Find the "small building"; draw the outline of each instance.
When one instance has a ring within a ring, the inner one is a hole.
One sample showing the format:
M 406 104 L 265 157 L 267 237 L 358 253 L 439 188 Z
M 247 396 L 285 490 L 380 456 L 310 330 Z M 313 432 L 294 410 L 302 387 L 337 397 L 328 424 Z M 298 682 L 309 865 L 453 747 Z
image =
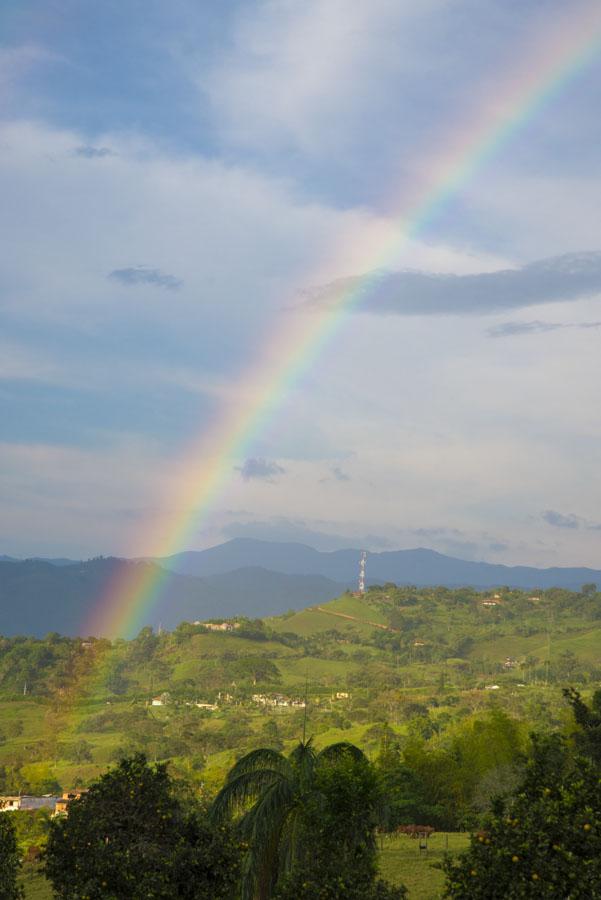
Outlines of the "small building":
M 45 808 L 49 809 L 53 809 L 57 800 L 56 796 L 51 795 L 47 795 L 39 797 L 30 795 L 14 795 L 10 796 L 0 797 L 0 811 L 10 812 L 11 811 L 32 811 Z
M 515 658 L 507 656 L 505 659 L 503 666 L 504 669 L 513 669 L 518 667 L 518 662 Z
M 228 632 L 240 628 L 240 622 L 232 622 L 226 621 L 214 623 L 215 622 L 207 622 L 195 621 L 193 625 L 201 625 L 209 631 L 220 632 Z
M 350 699 L 350 693 L 345 691 L 337 691 L 335 694 L 335 699 L 340 700 L 345 700 Z
M 500 689 L 500 685 L 496 684 L 485 685 L 485 690 L 490 690 L 494 691 Z
M 500 605 L 499 600 L 495 598 L 488 598 L 482 601 L 482 606 L 485 608 L 492 608 L 496 607 Z
M 171 700 L 171 696 L 168 691 L 163 693 L 153 698 L 150 705 L 154 707 L 160 707 L 165 706 L 169 704 Z
M 194 704 L 197 708 L 206 710 L 215 711 L 219 708 L 217 704 L 213 703 L 203 702 L 198 701 Z
M 74 800 L 80 799 L 85 793 L 86 795 L 88 789 L 74 789 L 71 791 L 63 792 L 62 797 L 56 799 L 54 806 L 54 817 L 60 816 L 68 814 L 68 808 L 70 803 Z

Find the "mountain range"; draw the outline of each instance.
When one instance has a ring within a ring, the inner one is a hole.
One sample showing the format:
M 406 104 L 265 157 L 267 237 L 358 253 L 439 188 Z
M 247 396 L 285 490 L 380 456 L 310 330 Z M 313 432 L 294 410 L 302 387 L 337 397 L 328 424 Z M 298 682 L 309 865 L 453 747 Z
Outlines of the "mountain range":
M 543 569 L 524 566 L 513 566 L 469 561 L 447 556 L 429 549 L 414 549 L 368 553 L 367 561 L 367 584 L 391 582 L 398 584 L 461 586 L 484 588 L 502 585 L 523 588 L 565 587 L 573 590 L 588 582 L 601 582 L 601 571 L 583 567 L 571 568 L 556 567 Z M 358 576 L 360 549 L 346 549 L 328 552 L 319 551 L 300 543 L 272 542 L 246 538 L 238 538 L 202 551 L 187 551 L 156 561 L 170 570 L 186 575 L 205 576 L 217 574 L 248 566 L 259 566 L 266 569 L 291 575 L 318 574 L 349 586 L 356 584 Z
M 241 538 L 201 551 L 187 551 L 165 558 L 153 560 L 128 560 L 111 557 L 84 561 L 31 559 L 23 560 L 0 556 L 0 634 L 42 636 L 51 631 L 69 635 L 85 634 L 93 610 L 104 601 L 113 584 L 134 567 L 153 566 L 162 586 L 155 605 L 147 610 L 147 624 L 171 629 L 184 620 L 200 620 L 238 615 L 262 617 L 325 602 L 357 583 L 360 550 L 352 549 L 324 552 L 299 543 L 282 543 Z M 588 568 L 553 568 L 515 567 L 456 559 L 428 549 L 418 549 L 369 553 L 367 560 L 367 583 L 466 586 L 484 589 L 503 585 L 531 590 L 560 587 L 577 590 L 585 583 L 601 583 L 601 571 Z

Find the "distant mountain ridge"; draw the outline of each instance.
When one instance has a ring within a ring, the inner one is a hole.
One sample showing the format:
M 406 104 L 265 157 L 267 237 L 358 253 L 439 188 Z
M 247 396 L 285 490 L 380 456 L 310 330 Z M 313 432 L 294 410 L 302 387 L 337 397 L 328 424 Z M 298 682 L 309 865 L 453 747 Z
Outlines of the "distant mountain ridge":
M 51 631 L 67 635 L 87 635 L 86 625 L 93 611 L 105 598 L 113 585 L 129 569 L 141 566 L 153 567 L 162 582 L 157 600 L 148 610 L 145 624 L 172 629 L 182 621 L 239 615 L 254 617 L 274 615 L 332 599 L 341 593 L 346 587 L 319 575 L 289 575 L 252 567 L 202 578 L 170 572 L 162 573 L 157 563 L 108 558 L 99 558 L 66 566 L 39 560 L 0 560 L 0 635 L 9 636 L 19 634 L 41 637 Z M 114 637 L 113 633 L 96 637 Z
M 367 555 L 367 583 L 394 582 L 398 584 L 465 586 L 484 588 L 502 585 L 523 588 L 565 587 L 573 590 L 588 582 L 601 583 L 601 571 L 583 567 L 556 567 L 540 569 L 535 567 L 515 566 L 467 561 L 447 556 L 429 549 L 419 548 L 407 550 L 372 552 Z M 360 549 L 347 549 L 327 552 L 319 551 L 300 543 L 281 543 L 245 538 L 238 538 L 208 549 L 199 551 L 187 551 L 159 560 L 160 564 L 174 572 L 199 576 L 214 575 L 245 566 L 258 566 L 276 572 L 288 574 L 317 574 L 348 585 L 357 583 Z
M 145 624 L 171 629 L 182 621 L 241 615 L 260 617 L 276 615 L 329 601 L 357 583 L 360 549 L 323 552 L 298 543 L 282 543 L 239 538 L 203 551 L 188 551 L 160 560 L 131 560 L 101 557 L 85 561 L 0 558 L 0 634 L 42 636 L 51 631 L 69 635 L 84 634 L 92 612 L 106 597 L 112 585 L 130 567 L 153 566 L 162 583 L 158 598 L 148 609 Z M 588 568 L 538 568 L 463 561 L 424 548 L 368 554 L 366 583 L 461 586 L 485 589 L 503 585 L 531 590 L 558 586 L 578 591 L 584 583 L 601 583 L 601 571 Z

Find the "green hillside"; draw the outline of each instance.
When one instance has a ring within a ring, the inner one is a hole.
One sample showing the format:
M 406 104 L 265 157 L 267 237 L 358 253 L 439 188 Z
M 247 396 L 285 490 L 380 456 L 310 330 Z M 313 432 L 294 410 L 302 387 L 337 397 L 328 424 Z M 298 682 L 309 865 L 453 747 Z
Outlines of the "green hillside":
M 304 718 L 317 741 L 350 738 L 372 752 L 378 746 L 377 725 L 387 720 L 401 737 L 421 727 L 424 734 L 445 734 L 454 724 L 493 704 L 529 720 L 561 720 L 561 713 L 549 713 L 549 704 L 559 707 L 559 686 L 568 682 L 592 688 L 601 677 L 601 596 L 592 586 L 579 593 L 553 589 L 532 597 L 523 592 L 500 589 L 488 597 L 471 590 L 397 588 L 390 584 L 359 597 L 347 593 L 328 603 L 263 621 L 240 619 L 231 630 L 218 631 L 185 623 L 159 636 L 146 628 L 133 641 L 84 641 L 49 634 L 44 640 L 5 638 L 0 641 L 0 791 L 44 792 L 86 783 L 124 752 L 141 748 L 153 759 L 171 758 L 173 766 L 194 774 L 199 781 L 215 784 L 238 753 L 264 742 L 286 747 L 300 736 Z
M 86 785 L 122 756 L 141 750 L 152 760 L 170 760 L 171 771 L 209 798 L 220 787 L 227 771 L 241 754 L 260 745 L 290 750 L 305 731 L 319 748 L 341 740 L 354 742 L 384 766 L 390 752 L 410 786 L 404 819 L 425 818 L 443 832 L 476 823 L 494 790 L 511 783 L 531 730 L 565 729 L 568 719 L 560 688 L 571 683 L 589 695 L 601 682 L 601 596 L 592 585 L 577 593 L 557 589 L 531 594 L 499 588 L 487 596 L 472 590 L 398 588 L 389 584 L 357 596 L 346 593 L 330 602 L 265 620 L 234 619 L 202 625 L 183 623 L 173 631 L 156 634 L 146 628 L 133 641 L 81 640 L 49 633 L 44 639 L 0 638 L 0 793 L 51 793 Z M 410 898 L 436 896 L 443 875 L 434 867 L 450 838 L 440 836 L 432 845 L 432 856 L 423 860 L 408 837 L 387 838 L 382 847 L 381 870 L 394 881 L 402 878 L 411 887 Z M 23 814 L 20 844 L 43 843 L 47 818 Z M 24 874 L 28 897 L 47 897 L 45 881 L 30 866 Z M 452 833 L 449 848 L 455 852 L 466 840 Z

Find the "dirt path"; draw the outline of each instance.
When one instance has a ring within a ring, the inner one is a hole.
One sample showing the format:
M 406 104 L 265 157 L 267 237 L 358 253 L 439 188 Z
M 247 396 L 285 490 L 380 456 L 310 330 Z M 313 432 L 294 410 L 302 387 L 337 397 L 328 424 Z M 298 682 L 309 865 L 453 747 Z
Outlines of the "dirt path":
M 361 624 L 366 624 L 379 629 L 399 633 L 400 630 L 390 626 L 357 617 L 350 614 L 346 614 L 325 609 L 324 607 L 318 606 L 314 608 L 326 614 L 350 620 L 355 621 Z

